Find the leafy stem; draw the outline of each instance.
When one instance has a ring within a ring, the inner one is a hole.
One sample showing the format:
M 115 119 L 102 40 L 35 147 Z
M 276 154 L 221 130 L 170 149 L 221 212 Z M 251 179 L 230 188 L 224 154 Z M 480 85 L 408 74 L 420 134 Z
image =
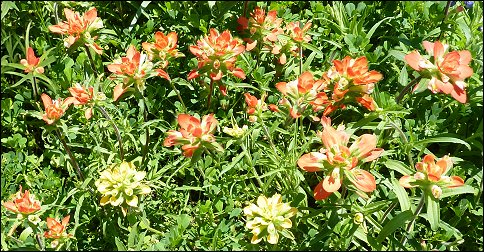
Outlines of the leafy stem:
M 440 32 L 438 39 L 439 41 L 442 37 L 443 33 L 442 27 L 447 17 L 449 12 L 449 8 L 451 3 L 451 1 L 447 1 L 447 3 L 445 9 L 445 14 L 441 22 L 440 26 L 439 26 L 441 31 Z
M 145 164 L 144 163 L 147 153 L 148 149 L 148 145 L 150 140 L 149 130 L 148 126 L 146 126 L 145 130 L 146 138 L 145 136 L 146 140 L 145 143 L 143 147 L 143 152 L 141 164 Z M 148 108 L 144 96 L 141 96 L 140 102 L 143 104 L 143 116 L 144 122 L 145 124 L 148 120 Z
M 96 77 L 97 78 L 99 74 L 98 73 L 96 69 L 94 61 L 91 54 L 88 46 L 84 44 L 84 47 L 86 51 L 86 53 L 88 56 L 90 63 L 92 69 Z
M 186 106 L 181 96 L 179 91 L 172 82 L 173 81 L 169 80 L 168 81 L 173 89 L 176 93 L 183 107 L 184 111 L 185 113 L 187 109 L 186 110 Z
M 401 138 L 403 142 L 405 147 L 404 148 L 408 158 L 411 167 L 414 167 L 414 163 L 412 157 L 411 152 L 408 148 L 408 140 L 403 131 L 387 116 L 387 118 L 394 129 L 399 133 Z
M 71 152 L 70 149 L 66 143 L 64 138 L 62 134 L 58 128 L 56 128 L 56 132 L 59 139 L 63 145 L 68 155 L 69 155 L 71 164 L 75 169 L 79 177 L 82 181 L 84 181 L 84 177 L 81 171 L 75 158 Z
M 396 99 L 395 98 L 397 105 L 403 97 L 408 91 L 409 90 L 417 83 L 421 80 L 422 76 L 419 76 L 408 84 L 408 85 L 404 87 Z
M 109 115 L 102 106 L 96 106 L 104 117 L 111 123 L 113 127 L 119 144 L 120 154 L 120 159 L 123 160 L 124 160 L 123 144 L 122 139 L 120 135 L 118 127 L 116 125 Z
M 420 213 L 423 208 L 425 200 L 425 193 L 422 193 L 422 195 L 419 203 L 412 219 L 407 226 L 405 235 L 402 237 L 402 241 L 401 242 L 404 247 L 406 243 L 408 238 L 407 234 L 408 235 L 416 219 L 416 218 Z

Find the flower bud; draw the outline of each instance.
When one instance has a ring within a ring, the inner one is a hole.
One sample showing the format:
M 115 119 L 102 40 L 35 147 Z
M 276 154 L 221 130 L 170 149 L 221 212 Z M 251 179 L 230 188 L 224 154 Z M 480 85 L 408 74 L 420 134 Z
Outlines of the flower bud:
M 425 179 L 425 175 L 421 172 L 417 172 L 414 174 L 414 178 L 417 180 L 420 180 Z
M 364 215 L 361 213 L 359 212 L 355 214 L 353 219 L 354 223 L 358 225 L 364 222 Z
M 442 194 L 442 190 L 439 186 L 435 185 L 433 185 L 431 189 L 433 196 L 437 199 L 439 199 L 440 198 Z

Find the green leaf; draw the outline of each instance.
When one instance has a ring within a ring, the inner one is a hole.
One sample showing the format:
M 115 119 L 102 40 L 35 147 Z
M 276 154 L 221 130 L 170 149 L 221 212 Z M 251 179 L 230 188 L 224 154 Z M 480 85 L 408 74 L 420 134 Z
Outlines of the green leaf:
M 117 247 L 118 251 L 127 251 L 126 247 L 124 245 L 118 237 L 115 237 L 115 243 Z
M 406 65 L 404 65 L 401 71 L 399 76 L 398 81 L 402 86 L 406 86 L 408 81 L 408 73 L 407 75 Z
M 381 243 L 387 237 L 395 231 L 400 227 L 404 227 L 405 222 L 409 220 L 413 217 L 413 214 L 411 210 L 407 210 L 400 213 L 393 218 L 383 227 L 378 236 L 376 240 Z
M 477 194 L 478 192 L 478 190 L 471 186 L 467 185 L 463 185 L 463 186 L 452 188 L 442 188 L 442 194 L 440 198 L 442 199 L 443 198 L 455 195 L 469 193 L 473 194 Z
M 425 193 L 427 194 L 425 199 L 426 201 L 425 202 L 427 206 L 427 216 L 429 223 L 430 221 L 431 229 L 434 231 L 438 229 L 440 220 L 440 212 L 439 201 L 433 197 L 432 193 Z
M 402 211 L 406 211 L 411 209 L 410 206 L 410 201 L 407 193 L 405 190 L 399 183 L 396 179 L 392 179 L 392 181 L 393 189 L 397 197 L 400 204 L 401 208 Z
M 414 143 L 414 148 L 418 149 L 422 149 L 415 146 L 422 145 L 426 146 L 424 145 L 431 143 L 439 143 L 444 142 L 453 143 L 457 143 L 465 145 L 469 150 L 471 150 L 471 146 L 466 142 L 465 141 L 455 137 L 449 137 L 440 136 L 429 138 L 415 142 Z
M 302 43 L 302 46 L 316 53 L 322 57 L 323 58 L 324 58 L 324 54 L 315 46 L 311 44 L 307 43 Z
M 24 230 L 23 230 L 19 237 L 19 240 L 24 241 L 25 243 L 25 241 L 33 232 L 32 228 L 30 227 L 28 227 Z
M 410 175 L 414 173 L 415 171 L 410 168 L 404 163 L 400 161 L 394 160 L 388 160 L 383 164 L 388 168 L 394 170 L 402 174 L 403 175 Z
M 389 19 L 395 18 L 393 17 L 387 17 L 381 20 L 377 23 L 374 25 L 373 26 L 370 30 L 366 35 L 365 38 L 368 40 L 370 40 L 373 34 L 381 23 L 386 20 Z

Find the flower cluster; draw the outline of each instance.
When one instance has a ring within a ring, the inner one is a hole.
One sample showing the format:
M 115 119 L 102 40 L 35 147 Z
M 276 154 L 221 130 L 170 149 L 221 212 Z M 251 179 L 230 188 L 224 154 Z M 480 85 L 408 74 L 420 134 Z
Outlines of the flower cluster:
M 467 101 L 466 89 L 467 84 L 464 80 L 473 74 L 473 69 L 468 66 L 472 58 L 470 52 L 466 50 L 460 51 L 454 51 L 447 53 L 449 46 L 438 41 L 434 43 L 425 40 L 422 44 L 430 57 L 422 57 L 419 52 L 415 50 L 405 56 L 405 60 L 409 66 L 418 72 L 423 78 L 430 79 L 428 83 L 428 89 L 435 93 L 441 93 L 450 94 L 453 98 L 462 103 Z M 415 86 L 417 89 L 418 85 Z
M 279 111 L 277 106 L 275 104 L 271 104 L 267 105 L 264 101 L 265 100 L 265 96 L 261 97 L 261 99 L 258 99 L 254 96 L 249 93 L 245 93 L 244 95 L 247 106 L 247 110 L 246 111 L 249 116 L 249 121 L 251 122 L 255 122 L 260 118 L 262 118 L 263 114 L 263 112 L 267 110 L 268 108 L 272 111 Z
M 21 59 L 20 64 L 21 64 L 26 67 L 24 71 L 27 73 L 32 72 L 41 74 L 44 73 L 44 68 L 40 66 L 39 67 L 40 62 L 40 58 L 37 58 L 32 48 L 30 47 L 27 48 L 26 59 Z
M 287 23 L 284 28 L 281 28 L 283 19 L 277 17 L 277 11 L 273 10 L 269 11 L 266 16 L 265 11 L 259 7 L 256 7 L 248 19 L 242 16 L 238 18 L 237 22 L 240 24 L 237 29 L 241 32 L 245 32 L 248 31 L 248 37 L 243 39 L 247 44 L 247 51 L 254 49 L 259 42 L 261 51 L 270 52 L 278 58 L 278 62 L 283 65 L 287 62 L 287 54 L 291 54 L 293 56 L 299 56 L 301 44 L 303 42 L 307 43 L 312 39 L 307 33 L 311 26 L 311 21 L 301 27 L 300 21 Z
M 297 209 L 291 206 L 287 203 L 282 203 L 282 198 L 280 194 L 275 194 L 269 199 L 262 195 L 257 198 L 257 205 L 253 203 L 244 208 L 244 213 L 247 217 L 246 227 L 251 230 L 253 235 L 251 241 L 252 244 L 258 244 L 262 239 L 266 239 L 271 244 L 277 244 L 279 238 L 279 234 L 282 230 L 292 228 L 292 223 L 290 218 L 297 214 Z M 287 232 L 291 231 L 285 230 Z
M 98 54 L 102 54 L 102 48 L 94 42 L 97 38 L 97 36 L 92 37 L 91 33 L 98 29 L 103 28 L 103 23 L 101 19 L 97 16 L 97 12 L 96 8 L 92 8 L 89 10 L 82 16 L 77 12 L 75 12 L 65 7 L 64 12 L 67 21 L 60 22 L 58 25 L 52 25 L 48 27 L 51 32 L 69 36 L 64 40 L 64 45 L 68 48 L 75 44 L 84 44 L 92 48 Z
M 95 183 L 98 191 L 103 195 L 100 201 L 101 206 L 108 204 L 115 206 L 120 206 L 124 215 L 126 215 L 128 206 L 133 207 L 138 207 L 138 195 L 149 194 L 151 191 L 150 187 L 142 181 L 146 175 L 146 172 L 142 171 L 137 171 L 135 165 L 131 162 L 124 161 L 119 164 L 112 164 L 111 167 L 101 172 L 100 177 Z
M 142 92 L 145 88 L 146 79 L 156 76 L 162 76 L 166 75 L 166 72 L 160 69 L 154 69 L 153 63 L 147 59 L 147 55 L 138 51 L 134 45 L 130 45 L 127 51 L 126 56 L 115 60 L 114 63 L 107 65 L 108 70 L 113 73 L 114 73 L 115 77 L 122 79 L 123 83 L 118 84 L 114 89 L 113 94 L 113 99 L 116 101 L 127 89 L 130 85 L 134 84 L 138 90 Z
M 406 175 L 400 178 L 399 182 L 404 188 L 421 187 L 424 191 L 429 192 L 433 195 L 435 199 L 439 199 L 442 193 L 442 188 L 453 188 L 465 185 L 464 184 L 464 180 L 458 176 L 450 176 L 446 175 L 452 167 L 454 165 L 447 154 L 436 162 L 435 161 L 435 156 L 431 154 L 427 154 L 423 159 L 422 162 L 418 162 L 415 166 L 417 172 L 413 175 Z
M 73 238 L 73 235 L 66 232 L 66 229 L 70 219 L 70 215 L 68 215 L 63 218 L 61 222 L 60 222 L 53 218 L 49 217 L 47 217 L 46 222 L 47 222 L 47 226 L 49 230 L 44 233 L 44 237 L 50 239 L 54 239 L 51 243 L 51 247 L 54 248 L 58 247 L 59 243 L 64 241 L 66 239 Z
M 309 113 L 316 112 L 326 107 L 329 102 L 326 93 L 323 91 L 324 87 L 322 80 L 315 80 L 313 76 L 310 72 L 304 72 L 295 80 L 288 82 L 280 82 L 276 84 L 276 88 L 285 96 L 278 103 L 288 110 L 291 117 L 294 118 L 299 118 L 304 112 Z M 306 112 L 308 107 L 312 107 L 312 111 Z
M 24 190 L 26 191 L 22 193 L 22 187 L 20 184 L 20 187 L 19 191 L 15 194 L 13 199 L 11 200 L 13 201 L 3 202 L 2 204 L 7 210 L 12 211 L 12 212 L 17 214 L 28 215 L 36 212 L 40 210 L 41 206 L 41 205 L 40 201 L 36 200 L 34 195 L 29 193 L 29 190 Z
M 43 115 L 43 120 L 49 125 L 54 123 L 62 117 L 65 112 L 69 107 L 71 104 L 75 103 L 76 99 L 73 97 L 69 97 L 63 100 L 59 97 L 58 99 L 53 101 L 50 96 L 44 93 L 41 96 L 45 110 L 45 112 Z
M 168 80 L 170 80 L 168 73 L 164 69 L 168 68 L 169 61 L 176 58 L 185 56 L 184 54 L 179 52 L 177 48 L 177 44 L 178 38 L 176 32 L 171 32 L 166 35 L 159 31 L 154 34 L 155 42 L 153 43 L 143 42 L 142 45 L 143 49 L 147 52 L 149 61 L 154 61 L 154 65 L 159 65 L 160 68 L 156 70 L 159 72 L 159 76 Z
M 187 114 L 181 114 L 176 118 L 180 127 L 179 131 L 169 130 L 167 133 L 167 137 L 164 141 L 164 147 L 170 147 L 176 145 L 182 145 L 183 155 L 187 157 L 192 157 L 195 151 L 196 150 L 201 147 L 206 147 L 210 149 L 220 150 L 224 149 L 219 144 L 215 142 L 215 138 L 213 134 L 218 126 L 218 122 L 215 117 L 211 114 L 203 116 L 202 120 Z
M 382 79 L 382 74 L 374 70 L 368 71 L 368 63 L 366 57 L 360 57 L 356 59 L 347 56 L 342 60 L 334 60 L 333 65 L 328 71 L 323 74 L 323 78 L 325 83 L 325 90 L 331 99 L 331 103 L 327 107 L 323 114 L 325 117 L 339 108 L 345 108 L 346 104 L 352 102 L 357 102 L 372 112 L 376 109 L 376 105 L 373 99 L 370 95 L 373 91 L 375 83 Z
M 219 33 L 216 29 L 212 28 L 209 34 L 197 41 L 197 45 L 193 45 L 189 47 L 190 52 L 196 56 L 198 61 L 198 68 L 193 70 L 188 74 L 188 80 L 193 79 L 205 74 L 209 76 L 213 82 L 221 80 L 222 76 L 229 73 L 240 79 L 245 79 L 245 74 L 243 70 L 235 65 L 238 56 L 245 51 L 245 47 L 239 39 L 232 37 L 231 33 L 227 30 L 221 33 Z M 225 86 L 218 86 L 223 95 L 226 95 L 226 90 Z
M 376 189 L 376 184 L 374 176 L 365 170 L 358 167 L 362 164 L 374 160 L 379 157 L 384 150 L 381 148 L 376 148 L 376 144 L 377 140 L 375 135 L 365 134 L 359 136 L 348 149 L 349 135 L 344 131 L 344 127 L 339 127 L 336 129 L 331 126 L 331 120 L 324 116 L 321 120 L 324 127 L 323 131 L 317 134 L 320 136 L 324 146 L 319 152 L 313 152 L 305 154 L 299 158 L 297 163 L 299 167 L 307 172 L 313 172 L 324 171 L 326 175 L 324 179 L 314 188 L 314 198 L 317 200 L 324 200 L 341 187 L 343 179 L 346 178 L 358 189 L 364 192 L 371 192 Z M 360 191 L 356 192 L 363 196 Z

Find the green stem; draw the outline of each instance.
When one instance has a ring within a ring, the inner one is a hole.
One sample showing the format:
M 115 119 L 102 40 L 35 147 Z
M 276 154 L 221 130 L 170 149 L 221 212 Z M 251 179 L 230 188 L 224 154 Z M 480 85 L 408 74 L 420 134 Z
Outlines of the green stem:
M 408 150 L 408 142 L 407 138 L 402 130 L 387 116 L 387 120 L 388 119 L 390 124 L 398 131 L 405 146 L 405 151 L 409 160 L 411 167 L 414 167 L 414 164 L 411 153 L 411 150 Z
M 171 86 L 176 93 L 178 97 L 178 98 L 182 105 L 184 109 L 183 113 L 184 112 L 186 112 L 187 108 L 186 110 L 186 106 L 181 96 L 179 91 L 172 82 L 170 79 L 169 82 Z
M 96 69 L 94 61 L 91 54 L 88 46 L 84 44 L 84 47 L 86 51 L 86 55 L 87 54 L 90 61 L 91 67 L 94 73 L 96 78 L 97 78 L 99 74 L 98 73 Z
M 146 126 L 145 131 L 146 136 L 146 140 L 143 149 L 143 154 L 141 164 L 145 164 L 144 163 L 147 153 L 148 149 L 148 145 L 150 140 L 149 130 L 148 126 Z M 143 108 L 143 117 L 145 124 L 148 120 L 148 108 L 143 95 L 141 99 L 141 100 L 144 105 Z
M 419 76 L 408 84 L 408 85 L 404 87 L 396 99 L 395 98 L 397 105 L 403 97 L 408 91 L 409 90 L 423 77 L 421 76 Z
M 387 209 L 384 213 L 382 218 L 381 223 L 383 223 L 387 216 L 393 209 L 397 204 L 397 201 L 394 201 Z
M 278 153 L 276 148 L 273 142 L 269 132 L 264 122 L 261 117 L 261 121 L 260 119 L 262 126 L 262 127 L 266 136 L 268 139 L 270 144 L 273 149 L 275 154 L 277 154 Z
M 449 8 L 451 3 L 451 1 L 447 1 L 447 3 L 445 9 L 445 14 L 441 22 L 440 26 L 439 26 L 441 31 L 440 32 L 439 36 L 437 40 L 440 40 L 442 38 L 443 32 L 442 27 L 447 17 L 449 12 Z
M 74 167 L 79 177 L 82 181 L 84 181 L 84 177 L 77 163 L 75 158 L 71 152 L 69 147 L 68 147 L 62 134 L 58 128 L 56 128 L 56 132 L 59 139 L 63 145 L 66 151 L 70 158 L 71 165 Z
M 246 144 L 242 142 L 241 146 L 245 154 L 245 156 L 249 162 L 249 164 L 252 168 L 252 172 L 253 172 L 256 179 L 258 182 L 260 188 L 261 186 L 262 188 L 263 184 L 255 168 L 255 167 L 252 162 L 251 157 L 245 145 Z
M 34 96 L 35 100 L 37 100 L 39 96 L 38 93 L 38 89 L 35 76 L 33 74 L 32 78 L 33 84 L 33 88 Z
M 208 97 L 207 104 L 207 109 L 210 110 L 211 99 L 213 91 L 213 81 L 214 80 L 210 79 L 210 84 Z
M 36 239 L 36 240 L 39 245 L 41 251 L 45 251 L 45 248 L 43 243 L 40 237 L 42 235 L 38 233 L 35 235 Z
M 412 219 L 407 226 L 405 234 L 402 238 L 402 242 L 401 240 L 402 246 L 405 246 L 406 243 L 408 238 L 407 235 L 409 234 L 412 227 L 415 221 L 417 216 L 419 215 L 423 208 L 425 200 L 425 193 L 422 193 L 422 196 L 416 210 Z
M 11 237 L 17 228 L 21 223 L 22 222 L 17 219 L 7 234 L 8 237 Z
M 122 139 L 120 135 L 119 130 L 115 123 L 114 122 L 102 106 L 98 106 L 97 107 L 105 118 L 109 121 L 113 127 L 119 144 L 120 154 L 120 159 L 123 160 L 124 160 L 123 144 Z

